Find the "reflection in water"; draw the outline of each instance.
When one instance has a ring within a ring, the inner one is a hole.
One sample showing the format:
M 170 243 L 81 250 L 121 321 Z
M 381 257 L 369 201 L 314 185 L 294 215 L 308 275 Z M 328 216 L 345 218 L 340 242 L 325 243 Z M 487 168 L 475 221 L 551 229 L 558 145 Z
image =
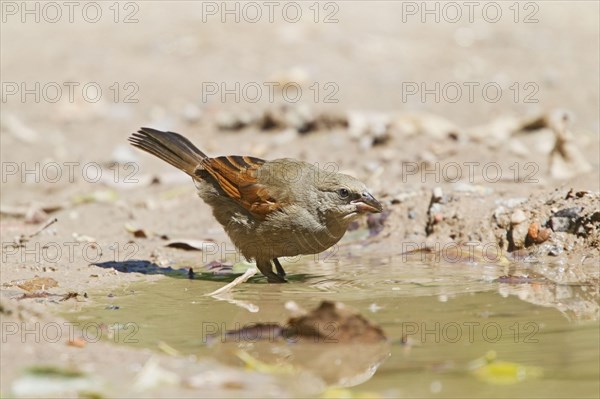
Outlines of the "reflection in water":
M 126 293 L 121 288 L 95 295 L 98 305 L 70 315 L 109 324 L 132 322 L 138 324 L 137 346 L 155 348 L 163 341 L 181 353 L 195 354 L 203 358 L 216 357 L 229 364 L 250 366 L 247 362 L 271 366 L 281 370 L 300 369 L 315 375 L 332 385 L 353 386 L 352 391 L 381 393 L 387 396 L 468 396 L 473 397 L 506 396 L 516 397 L 535 396 L 555 397 L 594 396 L 600 390 L 598 356 L 598 284 L 578 284 L 561 282 L 550 273 L 554 265 L 527 264 L 455 263 L 399 261 L 397 257 L 357 258 L 347 254 L 339 254 L 340 261 L 318 263 L 306 260 L 287 267 L 291 283 L 282 285 L 266 285 L 262 278 L 253 278 L 231 291 L 231 303 L 204 296 L 233 278 L 198 279 L 166 278 L 158 282 L 130 286 Z M 287 342 L 258 342 L 247 339 L 237 342 L 209 344 L 209 337 L 260 323 L 286 324 L 291 315 L 286 306 L 292 300 L 309 310 L 325 300 L 341 302 L 353 308 L 383 328 L 390 342 L 380 346 L 350 345 L 346 347 L 324 344 L 293 345 Z M 535 378 L 506 380 L 512 383 L 494 386 L 494 378 L 486 379 L 473 372 L 472 364 L 493 350 L 500 362 L 481 370 L 488 372 L 514 365 L 513 370 L 539 370 Z M 237 305 L 235 301 L 256 306 L 258 313 Z M 529 276 L 523 279 L 498 279 L 503 276 Z M 119 305 L 118 311 L 105 310 L 109 305 Z
M 315 343 L 306 342 L 302 343 L 270 342 L 247 342 L 228 342 L 219 344 L 212 353 L 216 358 L 226 364 L 237 366 L 249 366 L 260 371 L 261 367 L 255 367 L 256 362 L 260 362 L 262 367 L 269 367 L 262 370 L 277 372 L 280 367 L 295 373 L 308 373 L 313 374 L 323 380 L 328 386 L 352 387 L 363 383 L 371 378 L 379 367 L 390 355 L 390 343 L 369 344 Z M 250 358 L 240 355 L 241 348 Z
M 597 287 L 584 285 L 582 286 L 574 286 L 557 284 L 548 282 L 542 284 L 538 283 L 511 285 L 503 285 L 499 287 L 499 293 L 504 296 L 513 295 L 524 301 L 541 306 L 552 307 L 560 311 L 569 321 L 598 321 L 600 310 L 600 305 L 598 301 L 598 292 Z
M 260 323 L 225 332 L 217 349 L 217 357 L 225 363 L 240 365 L 240 359 L 250 366 L 260 362 L 261 367 L 267 366 L 277 370 L 282 365 L 296 372 L 305 372 L 314 374 L 331 386 L 349 387 L 361 384 L 371 378 L 379 366 L 390 355 L 390 345 L 381 328 L 366 319 L 361 315 L 340 303 L 324 301 L 314 310 L 290 319 L 285 325 Z M 218 339 L 220 335 L 215 335 L 213 341 Z

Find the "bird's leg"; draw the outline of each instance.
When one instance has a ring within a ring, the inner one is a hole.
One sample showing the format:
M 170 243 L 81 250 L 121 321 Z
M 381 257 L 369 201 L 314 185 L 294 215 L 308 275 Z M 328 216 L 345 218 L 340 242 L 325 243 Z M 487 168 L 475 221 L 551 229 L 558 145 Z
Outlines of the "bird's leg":
M 273 272 L 272 265 L 270 260 L 262 261 L 256 260 L 257 267 L 261 272 L 261 273 L 267 277 L 269 283 L 286 283 L 287 281 L 281 276 Z
M 275 259 L 274 257 L 273 262 L 275 265 L 277 271 L 277 275 L 283 278 L 284 277 L 286 276 L 286 272 L 285 271 L 276 257 Z

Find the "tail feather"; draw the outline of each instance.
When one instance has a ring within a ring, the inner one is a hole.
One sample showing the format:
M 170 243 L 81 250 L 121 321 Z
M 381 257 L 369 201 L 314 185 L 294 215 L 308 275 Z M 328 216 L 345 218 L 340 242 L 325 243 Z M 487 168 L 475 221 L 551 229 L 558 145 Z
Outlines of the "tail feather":
M 129 137 L 129 140 L 132 145 L 158 157 L 190 175 L 194 177 L 194 172 L 202 160 L 208 157 L 186 138 L 179 134 L 172 132 L 164 132 L 150 128 L 142 127 L 138 132 Z

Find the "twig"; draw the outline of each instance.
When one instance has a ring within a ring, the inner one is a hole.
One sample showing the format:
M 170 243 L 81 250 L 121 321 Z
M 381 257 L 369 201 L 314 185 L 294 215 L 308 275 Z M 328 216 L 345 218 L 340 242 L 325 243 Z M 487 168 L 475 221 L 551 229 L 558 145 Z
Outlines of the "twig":
M 50 226 L 58 221 L 58 220 L 55 216 L 54 218 L 48 221 L 40 228 L 35 232 L 34 233 L 29 235 L 28 237 L 29 239 L 34 237 L 39 234 L 44 230 Z
M 17 248 L 21 247 L 25 247 L 25 244 L 32 238 L 39 234 L 44 230 L 50 226 L 58 221 L 56 217 L 46 222 L 43 226 L 33 233 L 28 235 L 22 234 L 19 235 L 14 238 L 14 244 Z

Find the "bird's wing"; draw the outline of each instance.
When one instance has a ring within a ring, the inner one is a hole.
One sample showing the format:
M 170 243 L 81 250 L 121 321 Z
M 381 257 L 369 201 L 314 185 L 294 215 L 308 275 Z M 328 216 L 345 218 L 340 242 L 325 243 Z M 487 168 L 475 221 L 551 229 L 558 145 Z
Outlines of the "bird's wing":
M 200 178 L 205 179 L 207 173 L 210 175 L 225 194 L 236 201 L 244 208 L 260 220 L 264 220 L 269 213 L 280 208 L 282 204 L 278 203 L 265 185 L 258 183 L 258 171 L 266 161 L 261 159 L 247 156 L 221 156 L 223 157 L 207 158 L 203 159 L 196 173 Z

